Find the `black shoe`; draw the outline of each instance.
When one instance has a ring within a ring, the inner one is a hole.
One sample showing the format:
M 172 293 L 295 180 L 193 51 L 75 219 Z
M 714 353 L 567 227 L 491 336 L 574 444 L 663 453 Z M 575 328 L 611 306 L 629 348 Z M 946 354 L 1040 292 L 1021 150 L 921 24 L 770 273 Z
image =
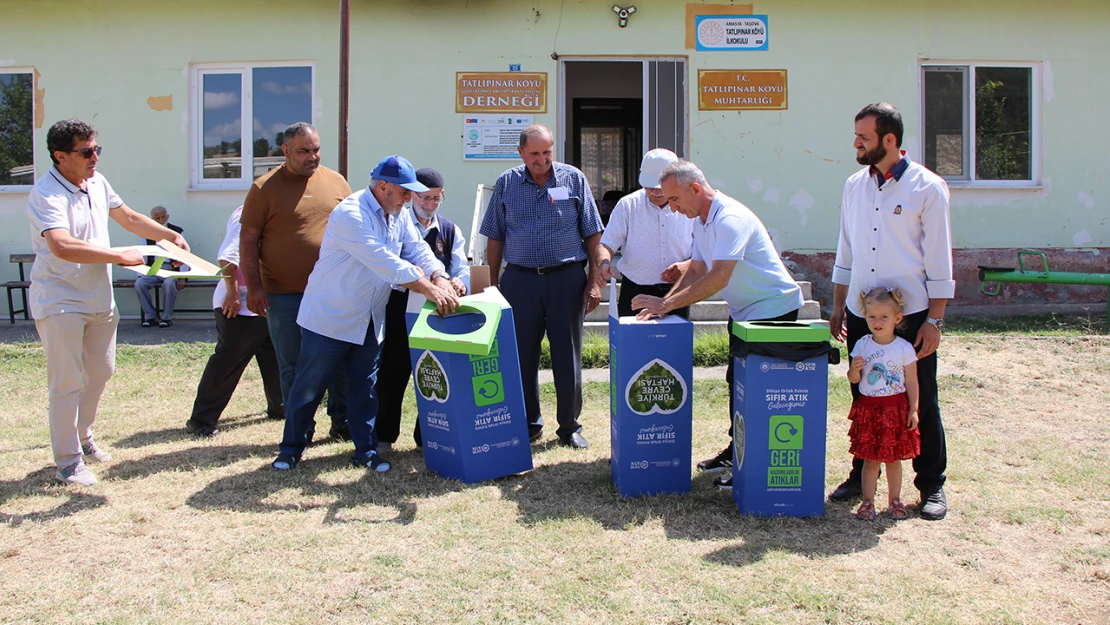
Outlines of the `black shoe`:
M 148 328 L 152 327 L 155 323 L 154 321 L 147 319 L 149 320 L 143 320 L 141 323 L 141 327 L 144 328 Z
M 186 431 L 191 434 L 201 438 L 211 438 L 219 434 L 219 429 L 216 427 L 198 423 L 191 420 L 188 420 L 185 426 Z
M 862 486 L 861 481 L 849 478 L 837 487 L 833 492 L 829 494 L 828 499 L 835 502 L 846 502 L 862 496 Z
M 333 423 L 329 431 L 329 436 L 334 439 L 340 441 L 351 441 L 352 439 L 351 432 L 348 423 L 338 424 Z
M 277 458 L 273 461 L 272 466 L 275 470 L 286 471 L 291 470 L 295 468 L 299 462 L 299 458 L 290 454 L 280 453 Z
M 351 459 L 351 463 L 352 467 L 368 469 L 375 472 L 380 473 L 388 472 L 391 468 L 391 464 L 387 461 L 383 459 L 380 455 L 376 453 L 369 458 L 364 460 Z
M 733 453 L 731 445 L 712 458 L 701 461 L 697 464 L 697 468 L 701 471 L 710 474 L 731 471 L 733 464 Z
M 584 436 L 579 432 L 575 432 L 565 438 L 560 438 L 560 444 L 566 446 L 576 449 L 588 449 L 588 442 Z
M 266 419 L 279 420 L 284 420 L 285 416 L 284 412 L 276 413 L 266 412 Z
M 541 426 L 541 428 L 534 430 L 529 430 L 529 438 L 530 442 L 535 442 L 541 439 L 543 434 L 543 430 Z
M 172 326 L 173 324 L 172 320 L 160 320 L 158 323 L 158 327 L 161 328 L 168 328 Z
M 713 482 L 714 486 L 721 490 L 727 491 L 731 492 L 733 487 L 733 479 L 732 475 L 723 475 L 715 478 Z
M 926 520 L 941 520 L 945 518 L 948 510 L 948 506 L 945 494 L 942 487 L 927 493 L 921 492 L 921 498 L 920 517 Z

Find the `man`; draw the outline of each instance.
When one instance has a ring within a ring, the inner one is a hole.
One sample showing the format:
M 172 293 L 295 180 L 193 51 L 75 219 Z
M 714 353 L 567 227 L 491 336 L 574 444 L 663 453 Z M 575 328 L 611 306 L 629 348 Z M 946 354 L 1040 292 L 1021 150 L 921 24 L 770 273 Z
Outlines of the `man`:
M 142 311 L 141 327 L 148 328 L 155 324 L 162 328 L 172 327 L 173 314 L 178 291 L 185 287 L 186 281 L 182 279 L 166 278 L 145 275 L 137 278 L 134 286 Z M 169 211 L 164 207 L 155 205 L 150 214 L 152 219 L 159 224 L 179 234 L 183 234 L 183 229 L 176 225 L 169 223 Z M 162 316 L 159 316 L 151 293 L 154 288 L 161 286 L 164 300 Z M 166 260 L 162 268 L 171 271 L 177 271 L 182 263 Z M 146 245 L 154 245 L 156 241 L 149 239 L 145 239 Z M 148 257 L 147 262 L 153 262 L 154 258 Z
M 111 456 L 97 446 L 92 433 L 101 395 L 114 370 L 118 311 L 115 305 L 109 264 L 142 265 L 144 260 L 137 250 L 111 250 L 108 227 L 109 216 L 130 233 L 150 239 L 166 239 L 188 251 L 185 238 L 127 207 L 96 167 L 101 153 L 94 127 L 76 118 L 55 123 L 47 133 L 47 146 L 54 166 L 37 181 L 28 198 L 28 214 L 36 259 L 31 270 L 30 305 L 47 360 L 49 419 L 53 457 L 58 468 L 55 478 L 63 483 L 90 486 L 97 482 L 84 460 L 111 461 Z
M 756 215 L 742 203 L 711 188 L 700 168 L 687 161 L 678 161 L 665 167 L 659 177 L 662 190 L 672 210 L 694 220 L 692 261 L 689 268 L 665 297 L 640 295 L 633 299 L 632 308 L 640 310 L 639 319 L 659 316 L 703 300 L 718 292 L 729 305 L 730 354 L 726 375 L 729 392 L 730 440 L 732 436 L 731 418 L 733 413 L 733 361 L 731 354 L 737 347 L 738 340 L 731 331 L 732 324 L 741 321 L 794 321 L 804 300 L 800 288 L 786 269 L 765 227 Z M 733 463 L 731 439 L 729 445 L 715 457 L 698 463 L 698 469 L 710 473 L 730 471 Z M 720 489 L 731 489 L 732 478 L 730 473 L 713 481 Z
M 424 240 L 420 238 L 404 207 L 413 192 L 425 193 L 429 189 L 416 180 L 412 164 L 401 156 L 383 158 L 371 174 L 370 186 L 346 198 L 330 215 L 318 259 L 309 278 L 297 321 L 303 330 L 300 356 L 286 411 L 287 417 L 279 454 L 272 466 L 279 471 L 295 469 L 307 444 L 309 423 L 328 382 L 341 365 L 347 368 L 350 431 L 355 445 L 352 465 L 384 474 L 391 465 L 380 456 L 375 426 L 378 404 L 375 388 L 380 343 L 384 334 L 385 311 L 392 285 L 399 284 L 424 295 L 435 304 L 442 315 L 454 310 L 459 302 L 442 266 Z
M 412 370 L 408 341 L 406 313 L 409 291 L 402 287 L 392 289 L 386 308 L 384 336 L 381 352 L 379 371 L 376 387 L 379 403 L 376 427 L 379 439 L 378 451 L 390 451 L 399 436 L 402 405 Z M 427 191 L 414 193 L 410 217 L 417 227 L 419 235 L 429 246 L 435 256 L 443 265 L 456 296 L 465 296 L 470 290 L 470 270 L 465 253 L 465 240 L 460 228 L 437 211 L 444 199 L 444 179 L 436 169 L 423 168 L 416 171 L 416 180 L 426 187 Z M 422 446 L 418 419 L 412 434 L 418 447 Z
M 342 175 L 320 164 L 320 141 L 317 131 L 307 123 L 298 121 L 284 131 L 282 150 L 286 160 L 282 166 L 258 178 L 248 191 L 241 220 L 240 260 L 247 291 L 247 304 L 250 311 L 267 319 L 270 336 L 278 358 L 284 406 L 289 406 L 289 397 L 301 343 L 301 331 L 296 321 L 307 280 L 318 257 L 321 241 L 332 209 L 352 192 Z M 344 367 L 339 367 L 329 388 L 327 412 L 331 418 L 330 436 L 342 440 L 349 440 L 345 391 Z M 316 422 L 312 419 L 310 431 L 314 432 Z
M 901 112 L 887 102 L 865 106 L 855 117 L 855 147 L 859 164 L 866 166 L 846 181 L 842 202 L 840 237 L 833 271 L 834 301 L 829 325 L 835 337 L 846 341 L 849 352 L 860 338 L 869 332 L 858 297 L 861 292 L 879 286 L 899 288 L 906 302 L 906 325 L 896 333 L 911 342 L 917 350 L 918 359 L 920 455 L 912 461 L 916 476 L 914 483 L 921 495 L 921 517 L 931 521 L 945 518 L 948 506 L 943 488 L 947 457 L 944 431 L 939 408 L 936 378 L 937 357 L 947 300 L 954 297 L 954 290 L 948 188 L 944 180 L 918 163 L 912 162 L 900 148 L 903 135 Z M 829 495 L 831 501 L 845 501 L 861 496 L 862 460 L 855 459 L 849 478 Z M 859 393 L 857 385 L 852 385 L 853 396 Z
M 603 226 L 585 175 L 574 167 L 553 161 L 553 136 L 548 128 L 535 124 L 521 132 L 518 152 L 524 164 L 505 171 L 497 181 L 479 232 L 488 238 L 487 251 L 492 286 L 498 286 L 513 309 L 530 439 L 536 442 L 542 435 L 543 419 L 540 413 L 538 375 L 541 340 L 548 335 L 557 403 L 558 438 L 560 443 L 580 450 L 589 447 L 578 420 L 582 403 L 581 374 L 581 347 L 584 317 L 600 303 L 598 244 Z M 503 276 L 499 276 L 502 259 L 508 262 Z M 589 259 L 589 280 L 584 270 Z
M 612 277 L 611 258 L 618 251 L 622 252 L 618 267 L 621 277 L 618 307 L 618 316 L 631 316 L 635 314 L 631 302 L 636 295 L 647 294 L 662 297 L 670 292 L 672 285 L 681 275 L 678 267 L 691 257 L 693 221 L 669 210 L 667 199 L 659 186 L 659 175 L 666 166 L 678 160 L 677 154 L 665 149 L 653 149 L 645 154 L 640 169 L 639 183 L 642 188 L 622 198 L 613 210 L 607 227 L 601 237 L 599 250 L 600 278 L 605 281 Z M 682 307 L 672 313 L 689 319 L 689 307 Z
M 190 419 L 186 423 L 186 431 L 199 437 L 210 438 L 219 434 L 218 420 L 229 402 L 244 371 L 252 358 L 256 361 L 261 375 L 267 403 L 267 417 L 284 420 L 284 412 L 277 358 L 265 319 L 254 314 L 246 305 L 246 290 L 239 267 L 240 239 L 242 205 L 230 215 L 217 259 L 225 275 L 215 289 L 212 299 L 217 332 L 217 343 L 200 379 Z

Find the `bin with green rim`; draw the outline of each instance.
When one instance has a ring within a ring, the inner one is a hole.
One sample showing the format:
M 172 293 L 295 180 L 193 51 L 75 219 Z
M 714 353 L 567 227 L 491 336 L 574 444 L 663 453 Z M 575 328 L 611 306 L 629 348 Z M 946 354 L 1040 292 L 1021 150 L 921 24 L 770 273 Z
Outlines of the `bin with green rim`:
M 827 326 L 816 322 L 735 322 L 730 330 L 737 338 L 731 355 L 734 369 L 733 400 L 733 497 L 741 513 L 760 516 L 818 516 L 824 514 L 824 499 L 828 361 L 832 353 L 840 354 L 829 344 L 830 334 Z

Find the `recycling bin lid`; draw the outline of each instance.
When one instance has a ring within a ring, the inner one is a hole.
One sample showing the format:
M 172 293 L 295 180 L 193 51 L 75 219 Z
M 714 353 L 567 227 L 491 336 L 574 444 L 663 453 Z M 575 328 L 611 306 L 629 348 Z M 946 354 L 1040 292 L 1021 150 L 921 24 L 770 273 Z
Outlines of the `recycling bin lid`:
M 751 343 L 771 343 L 825 342 L 830 340 L 830 331 L 827 325 L 815 322 L 787 321 L 746 321 L 732 323 L 732 333 L 743 341 Z
M 429 323 L 430 316 L 438 314 L 435 305 L 431 302 L 427 302 L 420 311 L 419 315 L 409 335 L 409 348 L 484 356 L 490 354 L 502 313 L 502 306 L 496 302 L 480 300 L 477 296 L 460 298 L 460 303 L 454 314 L 481 314 L 484 318 L 484 323 L 478 328 L 466 333 L 454 334 L 434 329 Z

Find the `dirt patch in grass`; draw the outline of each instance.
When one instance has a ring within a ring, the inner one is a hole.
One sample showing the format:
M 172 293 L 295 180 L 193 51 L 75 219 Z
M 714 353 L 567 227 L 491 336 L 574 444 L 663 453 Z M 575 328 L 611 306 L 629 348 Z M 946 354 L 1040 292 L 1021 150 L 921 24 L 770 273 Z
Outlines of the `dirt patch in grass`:
M 830 504 L 823 519 L 747 518 L 702 475 L 695 475 L 691 494 L 622 500 L 608 477 L 608 386 L 588 383 L 583 420 L 592 448 L 580 453 L 545 442 L 533 447 L 536 469 L 529 474 L 468 486 L 424 472 L 422 457 L 405 436 L 398 442 L 393 471 L 383 476 L 345 467 L 350 444 L 327 442 L 313 446 L 291 476 L 269 470 L 282 424 L 264 418 L 261 384 L 253 364 L 225 415 L 222 434 L 212 442 L 188 438 L 182 429 L 210 346 L 125 347 L 104 403 L 97 438 L 117 459 L 94 468 L 102 483 L 80 491 L 52 484 L 41 350 L 34 346 L 0 346 L 0 622 L 240 623 L 245 622 L 460 623 L 1097 623 L 1110 621 L 1110 340 L 1106 337 L 950 338 L 943 344 L 941 392 L 949 453 L 949 516 L 945 521 L 859 522 L 848 504 Z M 694 460 L 712 456 L 726 444 L 727 391 L 721 379 L 695 383 Z M 834 374 L 830 391 L 827 486 L 834 487 L 847 471 L 847 384 Z M 554 415 L 554 395 L 548 385 L 542 395 L 546 414 Z M 410 431 L 414 410 L 410 399 L 402 432 Z M 917 498 L 907 483 L 907 502 Z

